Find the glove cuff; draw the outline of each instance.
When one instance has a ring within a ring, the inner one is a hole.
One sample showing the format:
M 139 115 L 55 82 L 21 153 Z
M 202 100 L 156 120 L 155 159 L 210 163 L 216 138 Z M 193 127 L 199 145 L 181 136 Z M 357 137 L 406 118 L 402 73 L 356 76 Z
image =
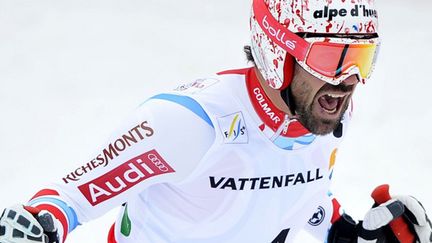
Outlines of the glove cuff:
M 370 230 L 364 229 L 363 225 L 363 221 L 360 221 L 357 225 L 357 232 L 358 236 L 366 240 L 375 240 L 381 237 L 383 233 L 383 232 L 382 228 L 381 228 L 374 230 Z
M 356 243 L 358 235 L 357 234 L 356 223 L 350 216 L 346 214 L 342 214 L 340 218 L 334 223 L 330 229 L 328 236 L 327 242 L 330 243 Z

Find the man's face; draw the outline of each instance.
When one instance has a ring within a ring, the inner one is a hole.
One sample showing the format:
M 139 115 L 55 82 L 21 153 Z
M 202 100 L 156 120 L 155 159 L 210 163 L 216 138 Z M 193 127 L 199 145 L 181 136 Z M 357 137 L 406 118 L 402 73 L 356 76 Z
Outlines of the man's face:
M 339 85 L 335 86 L 325 82 L 315 77 L 296 64 L 295 67 L 294 77 L 290 86 L 295 104 L 295 113 L 299 116 L 299 120 L 311 133 L 318 135 L 324 135 L 333 132 L 341 121 L 342 117 L 348 106 L 353 93 L 358 82 L 357 76 L 353 75 L 349 77 Z

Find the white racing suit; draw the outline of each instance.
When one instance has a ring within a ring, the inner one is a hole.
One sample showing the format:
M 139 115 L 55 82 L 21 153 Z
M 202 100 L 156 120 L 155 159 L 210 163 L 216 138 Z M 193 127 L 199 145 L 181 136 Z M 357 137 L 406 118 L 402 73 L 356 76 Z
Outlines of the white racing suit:
M 328 194 L 337 148 L 344 135 L 351 112 L 349 108 L 335 133 L 324 136 L 316 136 L 310 133 L 296 120 L 289 120 L 286 114 L 276 108 L 266 96 L 258 81 L 253 67 L 241 70 L 227 71 L 206 79 L 201 79 L 179 87 L 173 91 L 153 96 L 138 107 L 136 111 L 90 159 L 77 166 L 58 181 L 37 193 L 28 204 L 37 208 L 49 210 L 63 224 L 64 238 L 79 225 L 96 218 L 111 209 L 123 205 L 117 221 L 112 229 L 110 242 L 129 243 L 157 243 L 161 242 L 184 243 L 250 243 L 291 242 L 299 231 L 305 228 L 324 242 L 331 223 L 338 215 L 338 203 Z

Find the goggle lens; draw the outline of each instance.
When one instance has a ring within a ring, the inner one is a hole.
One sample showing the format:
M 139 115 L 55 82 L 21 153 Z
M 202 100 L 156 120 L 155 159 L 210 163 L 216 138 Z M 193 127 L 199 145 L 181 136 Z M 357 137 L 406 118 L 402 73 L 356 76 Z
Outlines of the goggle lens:
M 305 63 L 310 69 L 328 78 L 334 79 L 336 81 L 341 75 L 348 74 L 354 69 L 359 69 L 356 71 L 363 80 L 369 78 L 372 72 L 378 51 L 379 44 L 371 42 L 347 44 L 341 43 L 335 43 L 328 41 L 322 41 L 318 42 L 312 42 L 309 52 L 306 57 Z
M 369 78 L 373 70 L 374 64 L 375 63 L 378 45 L 376 44 L 350 44 L 348 50 L 342 66 L 343 71 L 353 66 L 357 66 L 359 69 L 361 77 L 365 79 Z

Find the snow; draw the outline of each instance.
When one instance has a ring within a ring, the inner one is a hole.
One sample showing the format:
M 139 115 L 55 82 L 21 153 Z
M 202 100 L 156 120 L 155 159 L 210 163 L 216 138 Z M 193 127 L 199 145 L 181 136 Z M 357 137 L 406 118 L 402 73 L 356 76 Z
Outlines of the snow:
M 88 159 L 99 145 L 103 143 L 113 129 L 139 104 L 152 94 L 172 88 L 180 83 L 230 68 L 239 68 L 247 65 L 241 48 L 248 43 L 248 19 L 251 1 L 210 0 L 166 1 L 110 0 L 101 1 L 91 0 L 43 0 L 37 1 L 15 0 L 0 0 L 0 151 L 2 168 L 0 172 L 0 208 L 24 202 L 47 183 L 60 178 Z M 361 219 L 372 203 L 369 195 L 374 187 L 383 183 L 390 183 L 392 194 L 414 194 L 428 210 L 432 211 L 432 199 L 427 182 L 432 170 L 432 133 L 428 128 L 432 121 L 432 110 L 429 101 L 432 83 L 429 73 L 432 51 L 429 13 L 432 8 L 432 2 L 428 0 L 403 1 L 399 0 L 380 0 L 378 4 L 383 42 L 376 72 L 368 84 L 358 88 L 355 99 L 355 115 L 347 138 L 339 149 L 334 178 L 333 191 L 345 208 L 354 218 Z M 78 229 L 70 235 L 69 242 L 105 242 L 106 234 L 116 215 L 115 211 Z M 307 235 L 300 235 L 298 242 L 314 242 Z

